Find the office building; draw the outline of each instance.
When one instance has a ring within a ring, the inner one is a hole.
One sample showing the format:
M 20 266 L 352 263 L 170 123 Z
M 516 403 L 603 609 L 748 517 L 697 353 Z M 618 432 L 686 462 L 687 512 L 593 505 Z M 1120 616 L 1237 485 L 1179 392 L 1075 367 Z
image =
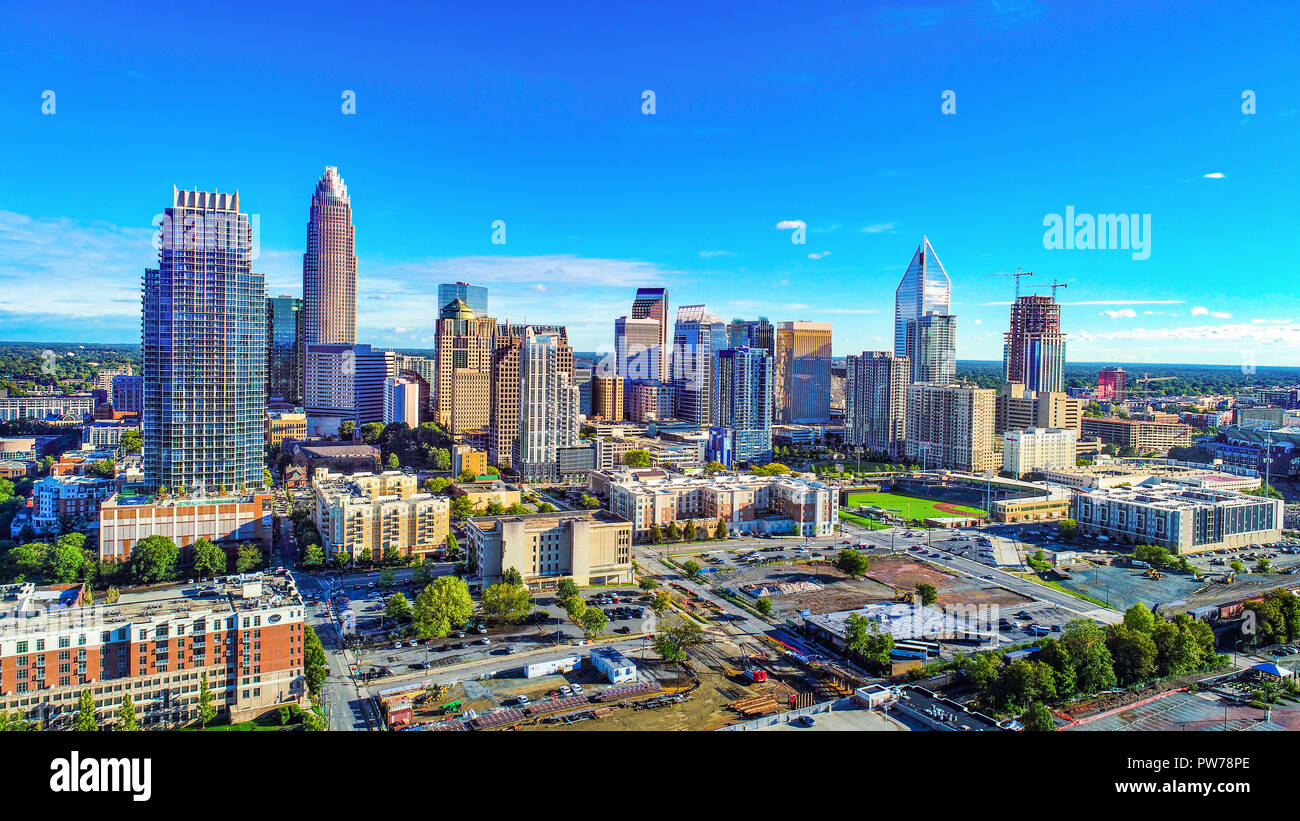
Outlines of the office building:
M 309 419 L 309 430 L 314 435 L 331 435 L 337 433 L 342 422 L 356 420 L 356 353 L 354 345 L 334 344 L 306 344 L 304 351 L 304 407 Z
M 146 270 L 143 283 L 143 463 L 145 483 L 151 487 L 208 489 L 262 486 L 265 451 L 263 422 L 266 397 L 266 296 L 263 276 L 252 271 L 252 231 L 248 215 L 240 211 L 238 194 L 173 190 L 172 205 L 164 210 L 157 268 Z
M 268 344 L 267 385 L 268 397 L 277 397 L 291 403 L 300 403 L 302 396 L 302 300 L 288 296 L 283 295 L 267 299 Z
M 1112 444 L 1121 449 L 1132 448 L 1140 455 L 1165 454 L 1173 447 L 1189 447 L 1192 443 L 1190 426 L 1177 422 L 1155 422 L 1113 417 L 1084 417 L 1081 421 L 1082 435 L 1086 438 L 1099 438 L 1104 444 Z
M 472 448 L 464 444 L 453 444 L 450 449 L 451 465 L 451 472 L 454 477 L 467 471 L 476 476 L 482 476 L 486 474 L 488 465 L 486 452 Z
M 615 319 L 615 373 L 629 381 L 657 381 L 667 384 L 668 379 L 659 376 L 667 370 L 667 346 L 662 342 L 663 328 L 658 320 L 652 317 L 637 318 L 624 316 Z
M 774 412 L 773 421 L 787 424 L 820 423 L 830 421 L 831 367 L 831 324 L 805 321 L 780 322 L 776 328 L 773 396 Z
M 1004 378 L 1006 382 L 1023 383 L 1028 390 L 1039 392 L 1064 392 L 1065 335 L 1061 333 L 1060 308 L 1053 297 L 1038 295 L 1019 296 L 1012 305 L 1010 313 L 1010 329 L 1004 336 Z
M 420 386 L 417 380 L 399 377 L 386 377 L 384 384 L 384 404 L 383 421 L 385 425 L 400 422 L 413 429 L 419 426 L 421 406 Z
M 180 547 L 180 566 L 190 565 L 193 560 L 193 543 L 200 538 L 205 538 L 226 549 L 229 560 L 233 563 L 237 546 L 246 543 L 257 543 L 265 552 L 270 550 L 273 524 L 271 505 L 273 496 L 270 491 L 247 493 L 221 493 L 200 497 L 182 497 L 133 493 L 128 489 L 102 502 L 99 512 L 99 558 L 106 562 L 129 561 L 131 549 L 140 541 L 151 536 L 164 536 Z
M 437 352 L 436 422 L 454 436 L 469 430 L 489 425 L 491 402 L 491 359 L 495 344 L 496 321 L 490 317 L 476 315 L 466 302 L 456 299 L 442 307 L 436 328 Z
M 622 376 L 613 375 L 609 376 L 594 376 L 591 382 L 591 412 L 589 416 L 593 419 L 599 419 L 609 422 L 618 422 L 624 419 L 625 380 Z
M 525 584 L 534 590 L 554 589 L 562 579 L 570 579 L 580 586 L 633 584 L 631 523 L 605 510 L 476 517 L 467 520 L 468 550 L 473 555 L 485 586 L 499 582 L 507 570 L 513 568 L 521 574 Z
M 947 469 L 978 473 L 999 469 L 1000 463 L 994 445 L 995 391 L 963 385 L 935 385 L 920 383 L 909 386 L 908 391 L 905 454 L 908 461 L 919 465 L 924 469 Z
M 340 553 L 356 560 L 422 556 L 445 547 L 449 530 L 449 500 L 443 496 L 420 492 L 417 476 L 393 470 L 377 474 L 340 475 L 318 468 L 312 475 L 312 489 L 315 500 L 315 524 L 321 536 L 326 559 L 331 560 Z
M 950 384 L 955 380 L 956 370 L 955 347 L 956 315 L 931 313 L 917 319 L 908 319 L 905 324 L 905 350 L 912 369 L 911 381 L 935 384 Z
M 475 317 L 485 317 L 489 316 L 487 287 L 474 285 L 462 282 L 439 284 L 437 293 L 438 297 L 437 306 L 443 307 L 457 300 L 464 302 L 470 309 Z
M 906 437 L 907 389 L 911 382 L 910 360 L 881 351 L 865 351 L 859 356 L 848 356 L 846 362 L 845 414 L 844 419 L 845 441 L 868 451 L 887 454 L 894 459 L 903 456 Z
M 668 291 L 663 288 L 638 288 L 631 313 L 631 319 L 653 319 L 658 325 L 657 355 L 651 358 L 650 363 L 657 367 L 657 371 L 639 375 L 630 374 L 619 371 L 619 374 L 631 378 L 647 378 L 665 382 L 669 382 L 669 314 Z
M 328 166 L 317 184 L 311 204 L 303 263 L 303 344 L 352 345 L 356 343 L 356 288 L 357 266 L 355 251 L 355 234 L 348 190 L 336 167 Z
M 1082 418 L 1083 400 L 1060 392 L 1036 392 L 1027 390 L 1022 383 L 1005 383 L 998 389 L 996 409 L 995 433 L 1000 437 L 1004 432 L 1032 428 L 1070 429 L 1079 432 Z
M 775 329 L 771 322 L 765 317 L 760 317 L 756 320 L 744 320 L 740 318 L 733 319 L 726 327 L 727 341 L 726 347 L 730 348 L 751 347 L 766 350 L 770 356 L 775 357 Z
M 1096 397 L 1097 401 L 1108 401 L 1116 403 L 1123 403 L 1126 398 L 1126 374 L 1124 368 L 1116 366 L 1106 366 L 1099 370 Z
M 708 312 L 704 305 L 679 306 L 674 332 L 672 355 L 672 381 L 675 404 L 674 417 L 704 427 L 711 423 L 711 383 L 713 362 L 718 351 L 727 348 L 725 324 L 718 317 Z
M 1017 478 L 1031 473 L 1072 468 L 1076 461 L 1076 444 L 1079 434 L 1073 429 L 1028 428 L 1024 430 L 1008 431 L 1003 434 L 1003 452 L 1002 471 Z
M 535 333 L 531 330 L 524 336 L 520 356 L 520 380 L 519 431 L 514 464 L 520 475 L 529 480 L 558 479 L 556 449 L 575 446 L 579 440 L 578 389 L 572 383 L 572 351 L 566 339 L 557 334 Z
M 1115 542 L 1160 546 L 1177 555 L 1276 542 L 1282 538 L 1283 500 L 1230 492 L 1163 483 L 1095 490 L 1075 495 L 1073 511 L 1080 532 L 1105 537 Z
M 15 397 L 0 397 L 0 423 L 22 419 L 36 419 L 56 423 L 71 423 L 80 424 L 93 415 L 95 408 L 94 396 L 88 395 L 39 395 Z
M 114 411 L 118 413 L 140 415 L 143 409 L 143 375 L 135 375 L 123 374 L 113 377 L 111 384 L 111 403 Z
M 298 411 L 278 411 L 269 410 L 266 412 L 265 431 L 267 450 L 272 451 L 281 447 L 286 440 L 305 440 L 308 433 L 308 419 L 305 413 Z
M 507 468 L 513 464 L 520 431 L 520 416 L 522 353 L 525 338 L 531 333 L 555 336 L 564 343 L 558 346 L 558 368 L 561 372 L 573 373 L 573 352 L 567 341 L 567 333 L 564 326 L 502 324 L 497 327 L 490 369 L 490 416 L 484 439 L 490 463 L 500 468 Z
M 723 349 L 717 353 L 714 365 L 712 425 L 710 431 L 709 458 L 729 467 L 739 463 L 764 464 L 770 460 L 772 452 L 771 413 L 773 386 L 773 361 L 763 349 L 747 348 Z
M 895 296 L 894 351 L 897 356 L 907 356 L 907 320 L 919 320 L 930 314 L 945 315 L 949 313 L 951 285 L 947 274 L 926 238 L 920 244 L 897 287 Z M 955 353 L 951 358 L 955 361 Z
M 625 418 L 629 421 L 644 424 L 673 418 L 675 411 L 675 391 L 672 385 L 652 380 L 633 380 L 625 382 Z

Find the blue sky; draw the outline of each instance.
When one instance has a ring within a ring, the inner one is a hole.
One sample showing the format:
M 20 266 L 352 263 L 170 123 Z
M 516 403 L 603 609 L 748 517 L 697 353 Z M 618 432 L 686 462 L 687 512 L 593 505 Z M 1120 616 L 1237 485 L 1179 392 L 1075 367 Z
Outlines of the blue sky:
M 168 204 L 171 186 L 240 191 L 243 208 L 259 215 L 261 257 L 271 293 L 298 293 L 310 194 L 325 165 L 338 165 L 352 195 L 357 234 L 360 341 L 403 347 L 430 347 L 438 282 L 466 279 L 490 286 L 492 313 L 515 320 L 566 323 L 579 350 L 610 345 L 614 317 L 628 311 L 637 285 L 665 285 L 673 305 L 705 303 L 719 315 L 833 321 L 835 355 L 889 346 L 893 288 L 924 233 L 952 277 L 960 359 L 999 359 L 1013 280 L 993 274 L 1033 269 L 1025 289 L 1058 280 L 1071 361 L 1298 364 L 1300 304 L 1295 297 L 1300 86 L 1296 4 L 1263 2 L 1246 11 L 1214 3 L 1064 3 L 976 0 L 917 4 L 662 3 L 637 9 L 607 3 L 394 5 L 312 3 L 310 12 L 228 2 L 114 10 L 101 4 L 52 4 L 7 11 L 0 60 L 0 340 L 138 341 L 139 274 L 152 260 L 150 220 Z M 1128 250 L 1045 249 L 1044 219 L 1069 207 L 1079 213 L 1151 215 L 1150 257 L 1136 260 Z M 806 244 L 793 244 L 785 221 L 804 221 Z M 356 115 L 341 114 L 342 91 L 356 92 Z M 491 243 L 493 220 L 506 222 L 506 244 Z M 55 114 L 41 114 L 43 90 L 55 91 Z M 955 91 L 956 113 L 942 113 L 944 91 Z M 646 89 L 655 91 L 655 114 L 641 113 Z M 1245 90 L 1254 91 L 1256 113 L 1242 113 Z

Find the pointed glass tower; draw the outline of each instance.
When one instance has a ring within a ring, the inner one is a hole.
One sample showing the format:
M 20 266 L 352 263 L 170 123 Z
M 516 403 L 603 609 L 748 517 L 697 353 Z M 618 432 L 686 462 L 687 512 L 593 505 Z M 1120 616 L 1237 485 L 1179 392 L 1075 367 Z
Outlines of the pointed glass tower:
M 919 321 L 928 314 L 948 315 L 949 310 L 951 283 L 927 238 L 924 237 L 896 290 L 895 311 L 895 354 L 899 356 L 907 355 L 907 321 L 912 320 Z

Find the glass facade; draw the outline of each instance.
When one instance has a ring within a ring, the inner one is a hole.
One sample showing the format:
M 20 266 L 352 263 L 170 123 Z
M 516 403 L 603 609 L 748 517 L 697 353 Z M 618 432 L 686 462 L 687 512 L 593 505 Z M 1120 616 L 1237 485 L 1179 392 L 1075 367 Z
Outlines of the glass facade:
M 896 290 L 895 313 L 895 354 L 900 356 L 907 355 L 906 339 L 907 321 L 920 319 L 928 314 L 948 314 L 950 305 L 950 280 L 928 241 L 927 237 L 922 241 Z
M 280 296 L 267 299 L 268 338 L 267 397 L 279 397 L 296 404 L 302 401 L 302 352 L 301 345 L 302 323 L 302 300 L 287 296 Z
M 438 285 L 438 298 L 437 307 L 440 312 L 449 304 L 459 299 L 466 303 L 477 317 L 489 317 L 488 306 L 488 289 L 483 286 L 477 286 L 462 282 Z

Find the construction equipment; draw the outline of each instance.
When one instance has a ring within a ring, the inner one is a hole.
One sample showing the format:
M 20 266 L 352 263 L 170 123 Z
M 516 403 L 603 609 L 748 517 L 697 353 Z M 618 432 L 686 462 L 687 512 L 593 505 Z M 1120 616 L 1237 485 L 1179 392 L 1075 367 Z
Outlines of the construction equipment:
M 1142 376 L 1138 377 L 1133 380 L 1135 388 L 1128 390 L 1128 394 L 1143 393 L 1151 393 L 1150 389 L 1139 387 L 1151 383 L 1174 380 L 1176 376 L 1151 377 L 1148 372 L 1144 372 Z
M 1020 277 L 1033 276 L 1033 272 L 1023 272 L 1018 267 L 1014 273 L 1007 273 L 991 274 L 988 276 L 1001 277 L 1015 277 L 1015 298 L 1018 299 L 1020 295 Z
M 1050 288 L 1052 292 L 1052 298 L 1055 300 L 1057 288 L 1067 288 L 1068 284 L 1054 279 L 1049 285 L 1034 289 L 1035 290 L 1042 290 L 1048 288 Z
M 1142 574 L 1146 577 L 1155 580 L 1161 580 L 1164 575 L 1154 568 L 1149 568 Z

